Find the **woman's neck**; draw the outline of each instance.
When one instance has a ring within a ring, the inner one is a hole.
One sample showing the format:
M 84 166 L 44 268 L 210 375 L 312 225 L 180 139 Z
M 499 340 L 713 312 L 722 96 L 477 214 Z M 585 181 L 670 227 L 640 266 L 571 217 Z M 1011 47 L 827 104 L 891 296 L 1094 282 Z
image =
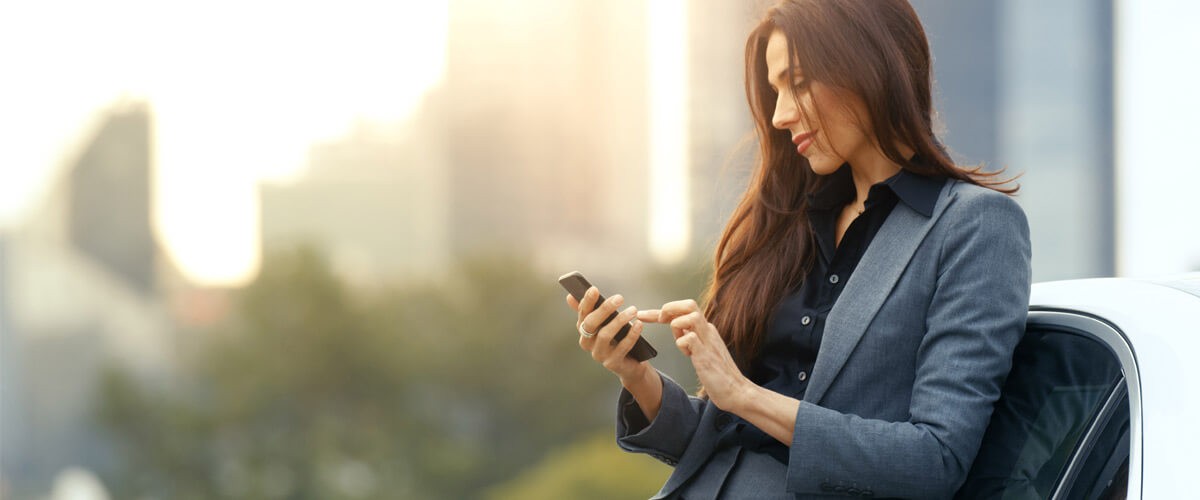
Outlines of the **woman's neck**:
M 888 158 L 877 148 L 872 147 L 857 157 L 849 161 L 856 190 L 857 197 L 854 203 L 858 205 L 865 203 L 870 187 L 891 177 L 899 172 L 902 167 Z M 903 157 L 911 159 L 915 152 L 912 148 L 902 144 L 897 144 L 897 148 Z

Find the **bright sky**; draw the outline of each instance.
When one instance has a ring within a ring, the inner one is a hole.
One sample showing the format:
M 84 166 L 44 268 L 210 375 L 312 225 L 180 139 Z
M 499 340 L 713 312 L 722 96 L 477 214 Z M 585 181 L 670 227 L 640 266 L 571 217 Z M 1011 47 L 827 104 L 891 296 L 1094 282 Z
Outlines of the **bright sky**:
M 303 164 L 311 143 L 343 134 L 356 119 L 395 121 L 406 119 L 425 91 L 440 80 L 444 67 L 448 0 L 411 2 L 325 1 L 304 2 L 215 0 L 182 4 L 141 0 L 112 0 L 104 2 L 68 1 L 6 2 L 0 5 L 0 115 L 0 225 L 11 226 L 31 209 L 81 142 L 98 112 L 124 96 L 149 101 L 155 114 L 157 158 L 155 224 L 168 253 L 190 279 L 209 284 L 238 284 L 254 276 L 258 265 L 258 211 L 256 185 L 262 179 L 293 175 Z

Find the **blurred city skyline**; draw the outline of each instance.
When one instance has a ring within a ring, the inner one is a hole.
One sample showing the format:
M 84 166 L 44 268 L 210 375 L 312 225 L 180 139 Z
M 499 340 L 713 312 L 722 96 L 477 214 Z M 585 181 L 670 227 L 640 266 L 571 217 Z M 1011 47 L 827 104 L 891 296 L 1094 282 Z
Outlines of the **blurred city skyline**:
M 144 101 L 152 107 L 154 144 L 154 227 L 170 258 L 195 282 L 217 285 L 245 284 L 259 267 L 256 187 L 263 181 L 293 178 L 303 172 L 311 145 L 349 133 L 359 122 L 402 123 L 410 119 L 425 93 L 443 76 L 448 1 L 306 3 L 217 1 L 191 7 L 141 0 L 119 0 L 112 2 L 12 2 L 0 7 L 0 52 L 8 73 L 26 77 L 6 80 L 0 98 L 0 133 L 23 140 L 6 144 L 0 188 L 0 227 L 12 227 L 30 215 L 43 195 L 103 121 L 104 111 L 119 101 Z
M 462 99 L 446 86 L 451 10 L 481 12 L 479 26 L 500 20 L 501 32 L 562 17 L 553 4 L 512 0 L 487 4 L 442 0 L 394 5 L 364 1 L 336 9 L 322 3 L 301 7 L 261 2 L 248 9 L 218 3 L 196 11 L 182 11 L 139 0 L 124 0 L 67 20 L 56 18 L 56 3 L 9 5 L 0 26 L 5 58 L 19 74 L 42 75 L 53 84 L 32 78 L 9 81 L 0 100 L 4 110 L 0 131 L 24 139 L 8 146 L 0 193 L 0 228 L 19 224 L 89 136 L 101 112 L 120 100 L 147 101 L 154 115 L 154 228 L 168 256 L 189 279 L 201 284 L 230 286 L 253 280 L 261 259 L 259 185 L 286 183 L 303 177 L 312 148 L 372 125 L 404 131 L 436 126 L 437 100 Z M 1069 45 L 1046 46 L 1032 30 L 1001 33 L 1013 48 L 991 44 L 1002 65 L 980 67 L 979 75 L 1032 58 L 1045 47 L 1071 57 L 1107 57 L 1112 78 L 1108 91 L 1112 122 L 1109 140 L 1088 146 L 1089 134 L 1068 141 L 1077 150 L 1051 163 L 1044 159 L 1064 149 L 1028 133 L 1002 135 L 994 146 L 975 147 L 975 141 L 1003 131 L 979 129 L 968 119 L 949 124 L 950 147 L 977 153 L 961 160 L 1003 165 L 1049 183 L 1029 185 L 1031 191 L 1073 186 L 1073 190 L 1116 189 L 1100 202 L 1112 212 L 1100 234 L 1110 249 L 1087 259 L 1112 262 L 1105 274 L 1142 275 L 1176 272 L 1200 266 L 1200 237 L 1173 234 L 1157 214 L 1170 209 L 1171 199 L 1147 177 L 1168 176 L 1186 184 L 1200 180 L 1200 169 L 1183 167 L 1162 146 L 1164 134 L 1184 144 L 1190 126 L 1162 113 L 1153 89 L 1200 71 L 1172 63 L 1164 45 L 1199 45 L 1190 38 L 1168 39 L 1146 25 L 1167 23 L 1168 10 L 1148 3 L 1134 10 L 1117 1 L 1110 52 L 1090 56 Z M 626 93 L 614 98 L 645 102 L 650 110 L 632 116 L 646 124 L 656 185 L 677 190 L 645 202 L 660 204 L 628 215 L 647 220 L 651 251 L 668 261 L 680 259 L 696 243 L 713 239 L 720 224 L 693 229 L 685 212 L 693 210 L 719 218 L 728 202 L 694 207 L 690 199 L 707 191 L 687 186 L 709 171 L 691 158 L 716 129 L 738 135 L 738 127 L 699 128 L 685 126 L 699 99 L 710 97 L 687 62 L 708 64 L 693 53 L 723 49 L 675 28 L 662 20 L 689 15 L 686 1 L 640 3 L 630 0 L 608 7 L 612 12 L 635 10 L 655 28 L 633 37 L 612 39 L 614 53 L 645 52 L 644 69 L 631 71 Z M 1056 108 L 1045 103 L 1080 100 L 1072 85 L 1046 94 L 1045 79 L 1031 72 L 1021 84 L 995 87 L 1006 108 L 989 108 L 959 100 L 949 109 L 1002 114 L 1010 121 L 1031 120 L 1031 133 Z M 1086 156 L 1099 147 L 1110 149 L 1111 180 L 1093 187 L 1041 175 L 1040 166 L 1065 163 L 1097 164 Z M 1064 13 L 1085 12 L 1090 2 L 1074 0 L 1049 7 L 1036 2 L 1012 1 L 985 10 L 998 19 L 1037 19 L 1020 13 L 1052 8 Z M 1032 214 L 1054 220 L 1055 231 L 1079 232 L 1092 210 L 1063 199 L 1063 209 Z M 952 15 L 980 9 L 917 1 L 927 24 L 940 16 L 968 30 L 972 24 Z M 1091 253 L 1090 237 L 1078 234 L 1042 252 Z M 497 32 L 460 33 L 460 57 L 480 47 Z M 1071 80 L 1079 67 L 1036 63 L 1027 69 Z M 745 124 L 743 104 L 723 98 L 713 101 L 734 107 L 719 111 L 726 123 Z M 937 43 L 939 33 L 931 30 L 936 69 L 956 52 Z M 739 52 L 747 22 L 727 36 L 719 38 Z M 749 22 L 757 6 L 746 5 L 738 15 Z M 1177 74 L 1178 78 L 1146 80 L 1141 75 Z M 693 8 L 692 17 L 725 7 Z M 1044 116 L 1012 114 L 1023 106 Z M 12 50 L 24 44 L 37 44 L 37 51 Z M 1087 29 L 1086 16 L 1074 16 L 1079 28 Z M 1186 99 L 1176 104 L 1188 109 L 1200 106 Z M 738 141 L 723 138 L 712 142 L 725 147 Z M 941 88 L 951 96 L 965 87 Z M 1162 130 L 1150 131 L 1146 124 L 1162 123 Z M 59 63 L 51 69 L 41 62 L 49 58 Z M 1038 29 L 1064 29 L 1052 22 Z M 1070 277 L 1076 273 L 1050 274 L 1049 278 Z M 420 108 L 436 107 L 422 119 Z M 728 146 L 714 154 L 736 154 Z M 54 99 L 29 99 L 54 92 Z M 970 85 L 994 85 L 979 78 Z M 70 78 L 76 72 L 93 78 Z

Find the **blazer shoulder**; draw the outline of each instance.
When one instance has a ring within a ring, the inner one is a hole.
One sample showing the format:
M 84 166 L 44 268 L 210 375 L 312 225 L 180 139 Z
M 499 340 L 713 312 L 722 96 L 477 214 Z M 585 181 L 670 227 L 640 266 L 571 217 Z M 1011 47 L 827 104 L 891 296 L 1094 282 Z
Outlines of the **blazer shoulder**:
M 1001 240 L 1010 240 L 1023 242 L 1027 254 L 1031 235 L 1028 217 L 1022 208 L 1012 196 L 989 188 L 962 181 L 955 180 L 950 187 L 952 198 L 946 207 L 939 223 L 947 232 L 946 238 L 953 239 L 967 237 L 990 241 Z M 945 238 L 943 244 L 948 244 Z
M 988 217 L 989 215 L 1015 217 L 1025 221 L 1026 217 L 1024 211 L 1013 197 L 1002 192 L 986 187 L 959 180 L 953 180 L 949 189 L 955 200 L 947 209 L 947 214 L 954 218 L 970 218 L 981 216 Z

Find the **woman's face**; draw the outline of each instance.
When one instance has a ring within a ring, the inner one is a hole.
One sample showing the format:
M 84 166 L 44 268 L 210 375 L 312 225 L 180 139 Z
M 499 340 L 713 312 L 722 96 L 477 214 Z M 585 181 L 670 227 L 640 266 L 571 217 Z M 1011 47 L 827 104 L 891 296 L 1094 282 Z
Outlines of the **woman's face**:
M 805 156 L 816 175 L 827 175 L 834 172 L 846 161 L 855 163 L 854 159 L 871 150 L 872 145 L 863 131 L 866 125 L 864 104 L 859 99 L 845 97 L 848 93 L 837 93 L 831 88 L 820 83 L 806 80 L 803 70 L 797 63 L 793 65 L 796 80 L 792 82 L 783 81 L 787 78 L 786 70 L 790 62 L 787 47 L 787 39 L 781 30 L 776 29 L 769 37 L 765 52 L 769 84 L 778 93 L 772 123 L 775 128 L 789 131 L 798 154 Z M 816 102 L 825 114 L 818 117 Z

